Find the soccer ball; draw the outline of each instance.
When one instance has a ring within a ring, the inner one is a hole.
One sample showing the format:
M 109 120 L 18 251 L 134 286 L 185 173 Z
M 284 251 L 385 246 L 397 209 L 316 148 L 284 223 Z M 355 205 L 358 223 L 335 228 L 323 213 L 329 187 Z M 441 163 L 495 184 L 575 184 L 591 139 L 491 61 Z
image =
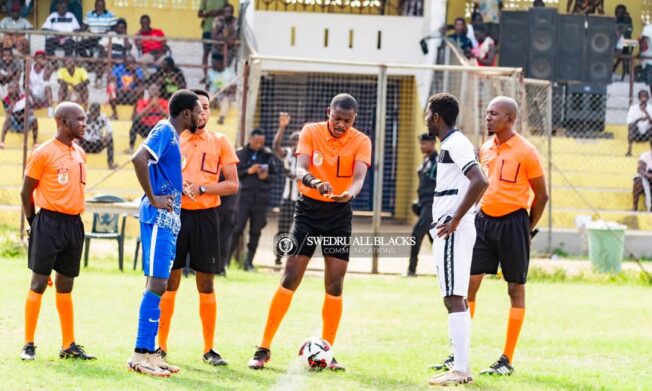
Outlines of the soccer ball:
M 306 368 L 314 370 L 320 370 L 329 366 L 333 359 L 333 352 L 329 343 L 324 339 L 316 337 L 310 337 L 301 344 L 299 351 L 299 356 L 302 363 Z

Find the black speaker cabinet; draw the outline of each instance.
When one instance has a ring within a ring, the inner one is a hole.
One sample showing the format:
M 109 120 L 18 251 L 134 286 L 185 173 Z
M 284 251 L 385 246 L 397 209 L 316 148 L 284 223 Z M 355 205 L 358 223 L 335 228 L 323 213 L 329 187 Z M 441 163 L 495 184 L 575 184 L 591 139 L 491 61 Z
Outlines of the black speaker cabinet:
M 584 51 L 586 43 L 586 15 L 559 15 L 557 26 L 557 62 L 556 79 L 561 82 L 572 81 L 579 81 L 584 80 L 584 62 L 585 56 Z
M 505 11 L 501 13 L 499 46 L 500 44 L 500 56 L 499 58 L 500 66 L 511 67 L 526 67 L 529 48 L 529 26 L 528 28 L 529 19 L 527 11 Z
M 607 88 L 605 83 L 593 83 L 571 82 L 567 84 L 564 119 L 567 136 L 568 135 L 581 138 L 600 138 L 604 137 L 603 130 L 605 129 Z
M 614 54 L 616 42 L 615 21 L 614 17 L 596 16 L 588 16 L 588 27 L 586 41 L 586 58 L 584 66 L 584 80 L 591 83 L 611 83 L 612 69 L 614 61 Z
M 532 78 L 538 79 L 555 80 L 556 62 L 557 29 L 556 28 L 558 14 L 556 9 L 552 8 L 533 8 L 529 10 L 529 45 L 528 60 L 526 76 Z

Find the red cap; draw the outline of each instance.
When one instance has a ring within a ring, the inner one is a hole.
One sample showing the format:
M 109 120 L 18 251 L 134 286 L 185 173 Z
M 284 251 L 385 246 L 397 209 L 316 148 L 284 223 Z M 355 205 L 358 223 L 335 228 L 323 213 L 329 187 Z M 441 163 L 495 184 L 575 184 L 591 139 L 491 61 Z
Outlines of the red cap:
M 39 55 L 41 55 L 46 56 L 46 55 L 45 51 L 41 50 L 37 50 L 34 54 L 35 57 Z

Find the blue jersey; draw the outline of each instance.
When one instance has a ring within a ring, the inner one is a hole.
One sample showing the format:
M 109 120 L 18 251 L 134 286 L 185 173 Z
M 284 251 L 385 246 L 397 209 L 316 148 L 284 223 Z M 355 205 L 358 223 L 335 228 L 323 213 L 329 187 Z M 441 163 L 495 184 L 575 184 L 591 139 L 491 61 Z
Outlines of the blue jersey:
M 178 134 L 172 125 L 166 120 L 161 120 L 152 130 L 142 146 L 148 150 L 154 159 L 149 164 L 149 177 L 154 195 L 173 195 L 173 212 L 169 212 L 164 209 L 159 209 L 152 206 L 147 196 L 143 196 L 140 206 L 140 222 L 154 224 L 162 228 L 169 229 L 177 235 L 181 227 L 180 218 L 182 190 L 183 191 L 181 153 Z

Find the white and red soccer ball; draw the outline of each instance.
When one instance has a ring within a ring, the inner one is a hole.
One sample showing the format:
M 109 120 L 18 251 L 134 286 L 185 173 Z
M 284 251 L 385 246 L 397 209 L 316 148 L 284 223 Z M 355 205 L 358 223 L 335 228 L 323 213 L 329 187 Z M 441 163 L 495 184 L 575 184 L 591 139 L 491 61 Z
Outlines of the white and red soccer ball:
M 333 352 L 330 344 L 325 340 L 318 337 L 310 337 L 301 344 L 299 351 L 299 357 L 302 364 L 307 368 L 313 370 L 319 370 L 327 368 L 332 363 L 333 357 Z

